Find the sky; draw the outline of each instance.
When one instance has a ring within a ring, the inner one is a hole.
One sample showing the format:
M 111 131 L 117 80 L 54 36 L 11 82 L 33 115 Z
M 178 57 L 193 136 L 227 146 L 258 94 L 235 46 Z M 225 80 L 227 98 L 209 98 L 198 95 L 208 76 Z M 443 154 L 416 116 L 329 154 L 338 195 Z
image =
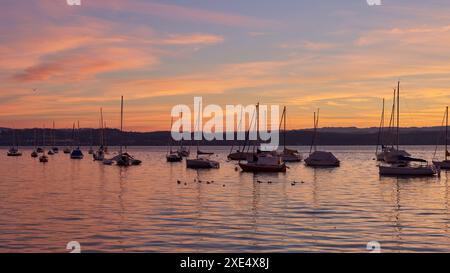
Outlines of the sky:
M 68 6 L 65 0 L 0 0 L 0 127 L 28 128 L 49 126 L 54 120 L 58 128 L 70 128 L 73 122 L 79 120 L 82 127 L 98 127 L 99 110 L 102 106 L 108 127 L 119 126 L 120 96 L 125 96 L 125 129 L 137 131 L 169 130 L 172 106 L 180 104 L 193 105 L 194 96 L 203 96 L 203 104 L 234 105 L 262 104 L 287 106 L 289 129 L 312 128 L 314 109 L 321 108 L 320 127 L 378 127 L 383 97 L 389 109 L 396 81 L 401 80 L 402 126 L 440 126 L 445 106 L 450 103 L 450 3 L 446 0 L 383 0 L 381 6 L 369 6 L 365 0 L 244 0 L 157 0 L 81 0 L 81 6 Z

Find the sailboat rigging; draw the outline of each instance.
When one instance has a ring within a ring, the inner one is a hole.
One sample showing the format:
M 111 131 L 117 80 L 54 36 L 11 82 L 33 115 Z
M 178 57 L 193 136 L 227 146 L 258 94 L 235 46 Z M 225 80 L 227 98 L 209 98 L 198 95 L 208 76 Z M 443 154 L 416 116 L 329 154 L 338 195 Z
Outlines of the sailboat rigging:
M 189 157 L 190 155 L 190 147 L 185 147 L 183 144 L 183 138 L 181 138 L 180 142 L 180 146 L 177 152 L 178 152 L 178 154 L 182 157 Z M 183 113 L 181 113 L 181 119 L 183 119 Z M 184 127 L 181 129 L 179 130 L 184 130 Z
M 36 149 L 37 149 L 37 131 L 38 130 L 34 129 L 34 148 L 32 154 L 31 152 L 31 156 L 32 158 L 36 158 L 38 157 L 38 153 Z
M 239 142 L 238 148 L 235 152 L 234 149 L 234 145 L 231 147 L 229 155 L 226 157 L 230 160 L 246 160 L 249 156 L 253 156 L 253 152 L 246 152 L 245 149 L 250 146 L 250 139 L 249 141 L 250 130 L 254 121 L 256 113 L 256 111 L 255 111 L 252 116 L 250 122 L 250 124 L 248 130 L 245 130 L 245 138 L 244 143 L 242 146 L 242 150 Z M 241 109 L 240 122 L 239 127 L 237 128 L 241 128 L 243 120 L 243 112 Z
M 103 117 L 103 111 L 101 107 L 100 110 L 100 134 L 100 145 L 99 149 L 95 152 L 93 153 L 93 157 L 94 161 L 102 161 L 105 159 L 105 155 L 107 150 L 105 142 L 104 124 Z
M 441 169 L 449 170 L 450 168 L 450 163 L 449 156 L 450 158 L 450 153 L 448 149 L 448 142 L 449 134 L 448 130 L 449 114 L 449 108 L 447 105 L 444 116 L 445 121 L 445 125 L 444 144 L 444 159 L 443 161 L 433 160 L 433 164 L 437 167 Z M 436 145 L 435 157 L 436 157 L 437 147 Z
M 206 157 L 202 157 L 201 155 L 210 155 L 214 153 L 209 153 L 201 152 L 199 148 L 199 140 L 197 140 L 197 144 L 196 157 L 195 159 L 187 159 L 186 162 L 186 166 L 187 168 L 196 169 L 209 169 L 216 168 L 216 169 L 220 168 L 220 163 L 216 161 L 210 159 Z M 198 114 L 196 125 L 196 128 L 197 132 L 200 132 L 200 115 L 201 109 L 199 109 Z
M 168 148 L 167 155 L 166 153 L 166 158 L 167 162 L 181 162 L 183 158 L 177 151 L 173 151 L 172 148 L 172 138 L 171 133 L 169 133 Z M 173 124 L 173 116 L 171 119 L 171 124 L 170 128 L 172 128 Z
M 80 124 L 78 120 L 77 140 L 77 149 L 76 147 L 73 151 L 72 149 L 71 156 L 70 154 L 71 159 L 83 159 L 84 157 L 84 156 L 81 150 L 80 145 Z M 75 123 L 74 126 L 73 130 L 75 130 Z
M 256 141 L 253 146 L 253 153 L 247 158 L 247 162 L 239 162 L 239 165 L 243 172 L 251 172 L 255 173 L 262 172 L 274 173 L 279 172 L 286 172 L 287 168 L 285 162 L 282 161 L 281 156 L 274 152 L 263 152 L 256 148 L 259 144 L 259 102 L 255 109 L 257 129 L 256 134 Z M 248 147 L 246 152 L 249 152 L 250 147 Z M 250 124 L 250 128 L 252 127 Z
M 39 157 L 39 161 L 42 163 L 47 163 L 48 161 L 48 157 L 45 153 L 46 142 L 45 137 L 45 133 L 46 129 L 44 124 L 43 131 L 43 146 L 42 151 L 43 149 L 43 154 Z
M 16 131 L 14 128 L 13 131 L 12 144 L 8 152 L 7 151 L 7 156 L 12 157 L 17 157 L 22 156 L 22 154 L 19 150 L 19 147 L 17 143 Z
M 310 153 L 308 157 L 305 161 L 306 166 L 313 167 L 340 167 L 340 162 L 333 153 L 324 151 L 317 151 L 317 134 L 319 123 L 319 119 L 320 109 L 317 109 L 317 115 L 314 111 L 314 127 L 313 136 L 310 148 Z
M 301 154 L 296 150 L 290 149 L 287 148 L 286 139 L 287 131 L 286 127 L 287 115 L 287 110 L 286 105 L 283 110 L 282 116 L 280 122 L 279 131 L 281 131 L 281 123 L 285 124 L 284 125 L 283 132 L 283 142 L 284 148 L 280 155 L 282 160 L 285 162 L 301 162 L 303 158 Z
M 121 108 L 120 135 L 120 141 L 121 139 L 119 154 L 111 159 L 106 159 L 102 162 L 106 165 L 111 165 L 115 162 L 117 166 L 127 167 L 130 166 L 140 165 L 143 161 L 136 159 L 131 155 L 123 148 L 124 144 L 123 122 L 124 113 L 123 109 L 124 107 L 124 103 L 123 96 L 121 96 Z
M 51 149 L 54 154 L 59 153 L 59 149 L 56 145 L 56 134 L 55 123 L 53 120 L 52 140 L 52 145 L 53 145 Z
M 379 164 L 379 174 L 381 175 L 406 176 L 432 176 L 438 174 L 439 170 L 433 165 L 429 165 L 426 160 L 403 155 L 403 151 L 400 150 L 400 92 L 400 82 L 398 82 L 397 90 L 396 107 L 397 116 L 396 117 L 397 122 L 396 127 L 396 148 L 385 154 L 385 164 Z

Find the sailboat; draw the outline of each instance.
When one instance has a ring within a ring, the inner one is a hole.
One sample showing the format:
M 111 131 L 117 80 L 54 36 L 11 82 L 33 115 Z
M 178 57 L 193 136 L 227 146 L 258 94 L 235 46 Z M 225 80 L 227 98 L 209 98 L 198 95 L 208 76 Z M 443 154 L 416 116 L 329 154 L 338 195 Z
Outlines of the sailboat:
M 400 126 L 400 82 L 398 82 L 397 93 L 396 107 L 397 113 L 397 120 L 396 129 L 397 133 L 396 138 L 396 149 L 392 152 L 385 155 L 385 164 L 379 164 L 379 174 L 389 176 L 432 176 L 438 174 L 438 169 L 433 165 L 429 165 L 427 161 L 422 159 L 417 158 L 413 158 L 409 156 L 404 156 L 396 151 L 401 151 L 399 148 L 400 136 L 399 132 Z
M 448 106 L 446 107 L 445 118 L 444 116 L 446 125 L 445 128 L 445 142 L 444 159 L 443 161 L 433 160 L 433 163 L 437 168 L 442 169 L 449 170 L 450 168 L 450 163 L 449 156 L 450 158 L 450 153 L 448 149 L 448 136 L 449 138 L 448 131 L 448 126 L 449 112 L 449 108 Z M 435 153 L 436 155 L 437 148 L 436 146 L 436 150 Z
M 71 151 L 70 158 L 73 159 L 79 160 L 84 158 L 84 156 L 80 148 L 80 127 L 79 122 L 78 120 L 78 125 L 77 138 L 78 144 L 77 148 L 76 148 Z M 73 126 L 73 132 L 75 129 L 75 123 Z
M 34 131 L 34 149 L 32 153 L 31 152 L 31 156 L 32 158 L 36 158 L 38 157 L 38 153 L 36 149 L 37 147 L 37 132 L 35 128 Z
M 56 154 L 59 153 L 59 148 L 55 145 L 56 143 L 56 134 L 55 123 L 53 120 L 53 124 L 52 139 L 53 137 L 52 142 L 53 142 L 52 145 L 53 145 L 51 149 L 55 155 Z
M 183 139 L 181 139 L 180 144 L 180 146 L 177 152 L 180 155 L 178 156 L 185 157 L 189 157 L 190 155 L 190 147 L 185 147 L 183 144 Z M 181 113 L 181 118 L 183 118 L 183 113 Z
M 51 147 L 47 153 L 49 155 L 54 155 L 55 153 L 52 149 Z M 50 134 L 51 132 L 51 137 L 53 141 L 53 147 L 54 145 L 54 130 L 52 131 L 51 129 Z M 45 132 L 44 133 L 45 135 Z M 45 147 L 45 144 L 44 145 Z
M 244 152 L 248 144 L 249 146 L 249 140 L 250 126 L 248 130 L 245 131 L 245 141 L 243 146 L 241 147 L 240 143 L 237 150 L 234 150 L 234 143 L 230 149 L 229 155 L 227 156 L 228 160 L 233 160 L 238 161 L 245 160 L 250 157 L 255 153 L 251 152 Z M 239 123 L 238 129 L 239 127 L 240 129 L 242 124 L 243 118 L 243 113 L 241 109 L 240 125 Z M 255 113 L 254 112 L 250 122 L 252 125 L 254 117 Z
M 17 157 L 22 156 L 22 154 L 19 150 L 19 148 L 17 144 L 16 132 L 17 131 L 13 129 L 13 145 L 12 145 L 7 153 L 7 156 L 12 157 Z
M 383 140 L 384 140 L 383 135 L 384 137 L 384 131 L 383 133 L 384 128 L 385 110 L 385 100 L 383 97 L 382 111 L 380 124 L 379 128 L 377 144 L 375 154 L 377 162 L 378 161 L 383 161 L 384 159 L 385 148 Z M 379 149 L 381 145 L 381 152 L 379 152 Z
M 277 153 L 271 152 L 262 152 L 257 148 L 257 152 L 252 154 L 247 158 L 247 162 L 239 162 L 240 169 L 245 172 L 252 172 L 256 173 L 261 172 L 286 172 L 287 168 L 285 162 L 282 161 L 281 157 Z M 259 140 L 259 102 L 256 106 L 256 110 L 255 115 L 256 113 L 257 131 L 257 140 Z M 256 143 L 253 148 L 254 150 L 258 143 Z M 250 151 L 248 147 L 247 152 Z M 253 126 L 250 124 L 250 128 Z
M 321 151 L 317 151 L 317 146 L 316 141 L 319 122 L 319 117 L 320 109 L 318 109 L 317 113 L 318 114 L 314 113 L 314 130 L 312 142 L 310 149 L 310 154 L 305 160 L 306 166 L 313 167 L 340 167 L 340 162 L 331 152 Z
M 75 124 L 74 122 L 72 130 L 71 139 L 72 146 L 66 145 L 66 146 L 63 150 L 64 154 L 71 154 L 71 153 L 73 149 L 73 145 L 75 137 L 74 134 L 75 136 Z
M 93 129 L 90 130 L 91 138 L 91 143 L 90 147 L 88 151 L 88 154 L 93 155 L 94 153 L 93 144 L 94 140 L 93 133 Z
M 186 160 L 186 164 L 187 168 L 194 169 L 211 169 L 215 168 L 216 169 L 220 168 L 220 163 L 217 161 L 215 161 L 205 157 L 200 157 L 200 155 L 198 153 L 197 156 L 195 159 L 188 159 Z
M 172 150 L 172 138 L 170 134 L 169 133 L 168 149 L 168 153 L 167 151 L 166 158 L 167 162 L 181 162 L 183 158 L 178 152 Z M 172 128 L 173 124 L 173 117 L 171 120 L 171 127 L 169 128 Z
M 107 125 L 106 121 L 104 122 L 103 131 L 104 131 L 103 134 L 103 140 L 104 144 L 103 145 L 104 153 L 106 154 L 110 153 L 108 152 L 107 135 L 107 131 L 108 133 L 107 128 L 108 128 Z
M 303 158 L 302 159 L 302 155 L 296 150 L 286 148 L 286 132 L 287 134 L 286 125 L 286 118 L 287 114 L 286 107 L 284 107 L 284 108 L 280 123 L 280 131 L 281 129 L 281 122 L 283 122 L 284 121 L 283 138 L 284 149 L 283 150 L 280 154 L 282 161 L 287 162 L 301 162 Z
M 202 157 L 201 155 L 207 155 L 211 153 L 209 153 L 201 152 L 199 148 L 199 140 L 197 140 L 197 149 L 196 158 L 194 159 L 188 159 L 186 160 L 186 164 L 187 168 L 196 169 L 209 169 L 216 168 L 216 169 L 220 168 L 220 163 L 216 161 L 210 159 L 206 157 Z M 199 109 L 198 113 L 196 129 L 198 133 L 200 130 L 200 115 L 201 109 Z
M 99 148 L 96 152 L 93 153 L 93 157 L 94 161 L 103 161 L 105 158 L 106 151 L 105 140 L 104 128 L 103 123 L 104 125 L 103 118 L 103 112 L 101 107 L 100 109 L 100 119 L 101 133 L 100 142 L 101 144 Z
M 42 163 L 47 163 L 48 161 L 48 157 L 45 153 L 46 142 L 45 137 L 45 132 L 46 130 L 44 125 L 43 132 L 43 146 L 42 150 L 43 150 L 42 154 L 39 158 L 39 161 Z
M 404 150 L 397 149 L 394 145 L 395 141 L 392 140 L 392 137 L 395 137 L 393 132 L 395 124 L 395 115 L 396 103 L 397 99 L 396 97 L 397 89 L 394 88 L 393 102 L 392 107 L 389 126 L 389 130 L 388 132 L 391 137 L 391 145 L 384 145 L 384 137 L 383 139 L 384 134 L 383 130 L 384 124 L 384 107 L 385 103 L 383 98 L 383 108 L 379 131 L 378 140 L 376 151 L 376 157 L 377 161 L 385 161 L 388 163 L 395 163 L 396 157 L 401 156 L 408 157 L 412 155 Z M 378 151 L 381 144 L 381 150 L 379 153 Z
M 125 167 L 139 165 L 143 162 L 140 160 L 136 159 L 127 152 L 123 150 L 123 95 L 121 98 L 121 122 L 120 129 L 121 141 L 120 150 L 118 155 L 110 159 L 106 159 L 102 162 L 106 165 L 111 165 L 115 162 L 117 166 L 121 166 Z

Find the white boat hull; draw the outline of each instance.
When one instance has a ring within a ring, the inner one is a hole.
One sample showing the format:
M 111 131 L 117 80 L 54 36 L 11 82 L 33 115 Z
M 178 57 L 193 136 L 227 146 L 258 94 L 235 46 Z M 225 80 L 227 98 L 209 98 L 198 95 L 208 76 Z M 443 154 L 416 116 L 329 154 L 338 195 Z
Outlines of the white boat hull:
M 305 164 L 310 167 L 338 167 L 340 166 L 340 162 L 332 153 L 328 152 L 318 151 L 313 152 L 308 158 L 305 159 Z

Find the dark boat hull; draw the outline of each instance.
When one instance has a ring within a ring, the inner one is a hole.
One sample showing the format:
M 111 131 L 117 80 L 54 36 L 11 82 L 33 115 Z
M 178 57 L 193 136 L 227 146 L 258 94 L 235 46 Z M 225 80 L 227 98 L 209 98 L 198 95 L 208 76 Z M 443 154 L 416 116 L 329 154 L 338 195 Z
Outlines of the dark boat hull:
M 239 165 L 244 172 L 286 172 L 286 166 L 285 164 L 277 165 L 260 165 L 253 163 L 239 163 Z
M 187 159 L 186 162 L 186 167 L 190 169 L 217 169 L 221 166 L 220 165 L 218 162 L 211 160 L 205 160 L 191 159 Z
M 228 159 L 231 160 L 247 160 L 247 158 L 253 156 L 253 153 L 245 152 L 236 152 L 228 155 Z
M 180 162 L 184 159 L 181 157 L 175 157 L 167 156 L 166 158 L 167 162 L 173 163 L 178 162 Z
M 448 161 L 433 161 L 433 164 L 437 167 L 439 167 L 439 169 L 446 170 L 450 170 L 450 160 L 446 160 Z

